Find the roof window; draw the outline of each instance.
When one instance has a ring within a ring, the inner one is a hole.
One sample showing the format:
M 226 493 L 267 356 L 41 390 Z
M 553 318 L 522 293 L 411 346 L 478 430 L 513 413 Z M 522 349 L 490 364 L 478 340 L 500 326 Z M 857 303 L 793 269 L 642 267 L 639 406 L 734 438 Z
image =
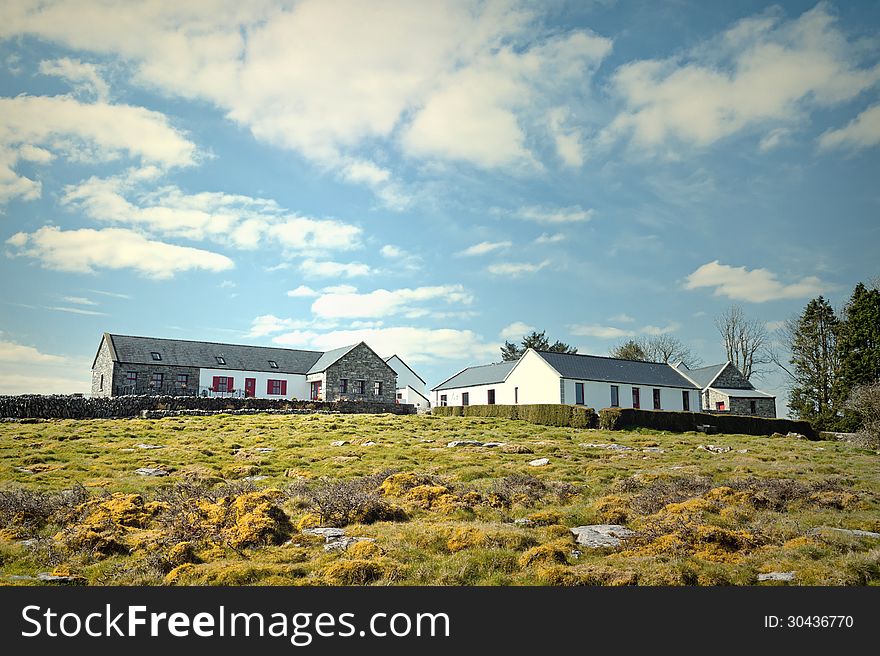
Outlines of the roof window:
M 161 354 L 158 352 L 151 352 L 151 356 L 153 361 L 161 361 L 162 359 Z
M 270 366 L 271 367 L 276 369 L 278 368 L 278 364 L 277 362 L 273 360 L 269 360 L 268 362 Z
M 225 357 L 218 355 L 216 356 L 215 356 L 217 363 L 221 365 L 226 365 Z

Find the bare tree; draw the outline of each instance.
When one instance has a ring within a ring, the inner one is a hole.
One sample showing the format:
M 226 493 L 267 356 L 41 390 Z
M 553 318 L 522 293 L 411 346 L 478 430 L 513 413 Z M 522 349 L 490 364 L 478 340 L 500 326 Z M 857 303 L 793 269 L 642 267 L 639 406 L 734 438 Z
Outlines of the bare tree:
M 699 367 L 702 362 L 700 358 L 692 353 L 689 347 L 671 334 L 662 334 L 643 338 L 638 342 L 649 361 L 671 363 L 681 361 L 689 368 Z
M 772 362 L 768 349 L 770 340 L 764 323 L 756 319 L 747 318 L 740 306 L 733 306 L 715 318 L 715 324 L 721 336 L 728 358 L 743 374 L 747 379 L 767 373 L 762 367 Z

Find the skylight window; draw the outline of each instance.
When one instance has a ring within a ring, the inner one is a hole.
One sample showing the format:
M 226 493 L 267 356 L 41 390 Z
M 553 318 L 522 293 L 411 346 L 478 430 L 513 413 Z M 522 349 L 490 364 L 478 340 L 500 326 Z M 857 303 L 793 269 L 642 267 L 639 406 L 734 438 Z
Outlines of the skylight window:
M 226 365 L 225 357 L 217 355 L 219 356 L 215 356 L 217 363 L 221 365 Z
M 273 368 L 277 369 L 278 367 L 278 366 L 277 362 L 273 360 L 269 360 L 268 362 L 271 368 Z
M 161 361 L 162 359 L 161 354 L 158 352 L 151 352 L 151 356 L 153 361 Z

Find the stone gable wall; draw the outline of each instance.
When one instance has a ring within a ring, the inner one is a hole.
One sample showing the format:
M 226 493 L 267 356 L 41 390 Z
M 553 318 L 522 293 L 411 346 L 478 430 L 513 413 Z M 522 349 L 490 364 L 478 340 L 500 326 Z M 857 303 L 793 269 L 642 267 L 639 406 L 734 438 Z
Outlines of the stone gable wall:
M 396 403 L 397 374 L 389 365 L 364 344 L 359 345 L 326 369 L 324 380 L 324 400 L 329 401 L 358 401 L 386 403 Z M 365 380 L 364 394 L 355 394 L 353 384 L 355 380 Z M 348 392 L 341 395 L 339 386 L 341 379 L 348 379 Z M 382 383 L 382 396 L 374 396 L 374 384 L 377 380 Z
M 730 362 L 723 370 L 712 384 L 712 387 L 735 389 L 753 389 L 752 385 L 734 365 Z

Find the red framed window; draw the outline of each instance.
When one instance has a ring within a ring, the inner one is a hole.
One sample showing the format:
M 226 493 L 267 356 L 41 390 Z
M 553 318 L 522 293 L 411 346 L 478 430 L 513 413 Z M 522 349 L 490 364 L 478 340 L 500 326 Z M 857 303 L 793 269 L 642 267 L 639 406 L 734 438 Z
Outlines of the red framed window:
M 632 408 L 636 409 L 640 408 L 640 389 L 636 387 L 632 387 Z
M 720 402 L 716 402 L 716 410 L 719 411 L 724 411 L 725 409 L 725 403 L 722 401 L 718 401 Z
M 275 380 L 271 379 L 267 381 L 267 394 L 272 395 L 287 395 L 287 380 Z
M 215 392 L 232 392 L 234 389 L 234 381 L 233 377 L 219 376 L 214 376 L 213 379 L 212 390 Z

